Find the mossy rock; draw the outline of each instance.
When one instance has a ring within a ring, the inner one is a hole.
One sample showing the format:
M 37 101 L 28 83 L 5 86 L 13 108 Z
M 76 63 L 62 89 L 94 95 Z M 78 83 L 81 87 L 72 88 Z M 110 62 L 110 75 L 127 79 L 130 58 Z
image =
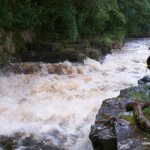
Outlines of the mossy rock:
M 92 48 L 88 48 L 85 50 L 85 54 L 88 55 L 86 56 L 92 59 L 99 60 L 100 56 L 101 56 L 101 52 L 98 50 Z
M 132 125 L 130 126 L 135 126 L 136 124 L 136 122 L 133 116 L 127 115 L 121 115 L 120 118 L 124 119 L 130 123 Z
M 150 119 L 150 107 L 146 108 L 143 110 L 145 116 L 149 119 Z

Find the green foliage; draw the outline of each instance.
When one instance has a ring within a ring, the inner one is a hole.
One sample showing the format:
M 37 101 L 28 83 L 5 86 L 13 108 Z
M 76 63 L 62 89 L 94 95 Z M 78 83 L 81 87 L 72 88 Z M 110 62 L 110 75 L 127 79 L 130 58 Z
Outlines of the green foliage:
M 136 122 L 133 116 L 125 115 L 121 115 L 120 118 L 127 120 L 129 123 L 130 121 L 131 126 L 135 126 L 136 124 Z
M 119 0 L 118 2 L 121 10 L 124 14 L 126 17 L 127 22 L 126 26 L 125 26 L 129 36 L 132 36 L 140 33 L 141 32 L 146 32 L 145 28 L 146 29 L 147 27 L 147 31 L 149 30 L 150 33 L 150 28 L 148 29 L 150 23 L 150 16 L 149 18 L 150 10 L 150 0 L 130 0 L 122 1 L 124 0 Z
M 115 30 L 117 31 L 108 32 L 102 35 L 101 41 L 105 43 L 106 45 L 109 44 L 107 45 L 115 43 L 115 41 L 120 41 L 121 43 L 124 39 L 126 35 L 125 31 L 123 31 L 119 30 L 121 31 L 117 30 L 119 31 Z
M 137 35 L 142 32 L 150 32 L 150 16 L 149 18 L 150 10 L 150 0 L 114 0 L 78 0 L 24 0 L 0 0 L 0 27 L 13 30 L 16 29 L 29 29 L 42 32 L 45 30 L 51 35 L 52 39 L 57 40 L 69 40 L 73 41 L 77 39 L 81 39 L 89 37 L 97 36 L 101 37 L 104 36 L 106 43 L 110 43 L 116 39 L 122 39 L 126 36 L 126 32 L 130 36 Z
M 150 102 L 150 97 L 149 93 L 145 92 L 149 89 L 148 88 L 145 84 L 144 86 L 144 90 L 139 92 L 136 92 L 132 93 L 132 96 L 135 100 L 143 102 Z M 148 107 L 143 110 L 143 111 L 145 115 L 149 118 L 150 118 L 150 107 Z
M 11 6 L 9 0 L 0 0 L 0 26 L 7 28 L 10 28 L 12 26 L 13 18 L 13 14 L 11 10 Z
M 32 29 L 36 27 L 41 25 L 42 24 L 42 20 L 40 19 L 40 15 L 43 7 L 37 6 L 36 0 L 35 2 L 31 0 L 26 0 L 22 1 L 18 0 L 0 0 L 0 26 L 4 28 L 11 29 L 17 28 L 22 29 Z
M 1 31 L 0 32 L 0 46 L 3 46 L 5 44 L 6 38 L 5 34 Z
M 150 119 L 150 107 L 146 108 L 143 110 L 143 111 L 146 116 Z
M 150 102 L 150 96 L 148 92 L 147 91 L 148 88 L 145 84 L 144 87 L 143 91 L 137 92 L 133 92 L 132 94 L 132 98 L 139 101 L 146 102 Z
M 38 7 L 37 3 L 32 1 L 33 0 L 23 0 L 25 1 L 16 0 L 13 7 L 14 13 L 13 11 L 14 15 L 14 21 L 13 23 L 14 27 L 23 29 L 28 28 L 28 29 L 32 29 L 36 27 L 41 25 L 42 24 L 42 20 L 40 18 L 41 13 L 42 9 L 42 7 Z
M 23 44 L 24 46 L 24 39 L 23 39 L 18 31 L 15 31 L 12 37 L 13 43 L 14 41 L 16 51 L 18 52 L 24 48 Z

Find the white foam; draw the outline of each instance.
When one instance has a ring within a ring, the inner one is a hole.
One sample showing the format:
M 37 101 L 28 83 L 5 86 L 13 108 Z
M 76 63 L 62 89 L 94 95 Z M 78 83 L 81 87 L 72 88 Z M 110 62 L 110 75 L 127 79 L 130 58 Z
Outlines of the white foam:
M 60 75 L 56 74 L 48 74 L 46 69 L 42 68 L 42 74 L 38 73 L 30 74 L 11 74 L 8 76 L 0 76 L 0 134 L 12 134 L 19 131 L 22 132 L 32 133 L 36 134 L 49 136 L 55 144 L 60 144 L 66 148 L 73 150 L 79 149 L 86 150 L 92 149 L 88 137 L 90 131 L 90 127 L 94 122 L 96 114 L 103 100 L 109 98 L 117 96 L 120 90 L 137 84 L 137 80 L 141 78 L 148 73 L 146 70 L 146 60 L 149 54 L 148 50 L 148 46 L 150 42 L 150 39 L 141 39 L 137 41 L 136 40 L 126 43 L 123 49 L 106 57 L 103 64 L 91 59 L 85 60 L 84 65 L 75 66 L 68 62 L 63 64 L 75 70 L 75 68 L 80 68 L 83 74 L 78 74 L 78 72 L 74 71 L 69 74 Z M 61 142 L 50 134 L 55 130 L 58 130 L 62 136 L 66 137 L 68 141 Z

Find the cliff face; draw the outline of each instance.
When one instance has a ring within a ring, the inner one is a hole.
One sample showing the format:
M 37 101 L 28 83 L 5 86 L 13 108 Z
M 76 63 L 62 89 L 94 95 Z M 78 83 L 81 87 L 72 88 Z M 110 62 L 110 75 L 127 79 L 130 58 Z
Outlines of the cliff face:
M 13 31 L 4 31 L 6 30 L 0 28 L 0 67 L 2 67 L 10 62 L 26 62 L 30 61 L 35 62 L 39 62 L 56 63 L 61 62 L 67 60 L 71 62 L 83 62 L 83 60 L 87 57 L 91 58 L 96 60 L 103 59 L 103 57 L 109 53 L 111 53 L 111 49 L 120 49 L 123 45 L 124 40 L 117 40 L 111 43 L 106 43 L 98 38 L 96 39 L 87 39 L 71 42 L 65 42 L 67 43 L 59 42 L 53 42 L 45 36 L 45 40 L 44 41 L 40 40 L 40 37 L 38 37 L 36 32 L 28 31 L 17 30 Z
M 128 106 L 134 103 L 149 103 L 150 101 L 150 76 L 147 76 L 142 79 L 138 81 L 138 86 L 132 87 L 121 91 L 119 96 L 115 98 L 109 99 L 103 101 L 102 105 L 98 112 L 96 116 L 95 124 L 91 126 L 91 131 L 89 135 L 90 140 L 91 139 L 93 146 L 94 150 L 139 150 L 150 149 L 150 130 L 145 128 L 144 123 L 146 122 L 140 122 L 140 120 L 143 118 L 139 118 L 139 121 L 135 119 L 135 113 L 133 109 L 127 109 L 127 105 Z M 149 122 L 150 113 L 144 114 L 144 110 L 141 111 Z
M 3 66 L 11 61 L 12 62 L 14 62 L 14 57 L 18 52 L 22 51 L 23 48 L 24 50 L 24 46 L 26 42 L 33 42 L 31 41 L 35 38 L 33 33 L 30 31 L 24 30 L 20 31 L 16 30 L 12 31 L 7 31 L 1 28 L 0 29 L 0 67 L 4 67 Z

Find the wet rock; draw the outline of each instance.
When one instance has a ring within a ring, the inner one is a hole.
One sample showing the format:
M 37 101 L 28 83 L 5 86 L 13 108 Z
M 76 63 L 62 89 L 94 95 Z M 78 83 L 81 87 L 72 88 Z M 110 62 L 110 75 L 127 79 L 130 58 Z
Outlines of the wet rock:
M 14 150 L 17 146 L 17 139 L 15 137 L 11 137 L 1 136 L 0 139 L 0 148 L 4 149 L 5 150 Z
M 138 84 L 143 84 L 149 82 L 150 82 L 150 76 L 146 76 L 142 78 L 143 79 L 138 80 Z
M 121 91 L 119 96 L 116 98 L 108 99 L 104 101 L 103 102 L 101 107 L 98 112 L 96 116 L 95 123 L 91 128 L 91 133 L 90 131 L 89 138 L 91 139 L 94 150 L 132 150 L 143 150 L 147 148 L 148 150 L 149 146 L 148 148 L 149 145 L 145 145 L 144 146 L 143 141 L 148 142 L 150 142 L 150 140 L 141 130 L 136 124 L 136 122 L 133 116 L 133 113 L 130 109 L 126 110 L 126 106 L 134 100 L 132 96 L 134 92 L 138 93 L 142 92 L 141 93 L 145 95 L 150 96 L 150 94 L 149 95 L 146 93 L 150 93 L 150 88 L 145 88 L 145 85 L 149 83 L 150 81 L 150 76 L 147 76 L 140 80 L 139 79 L 139 84 L 138 86 L 129 88 Z
M 111 54 L 111 49 L 113 48 L 112 45 L 107 45 L 104 43 L 98 42 L 93 40 L 93 41 L 90 42 L 90 43 L 92 47 L 100 50 L 103 56 L 104 55 Z
M 37 138 L 36 139 L 33 135 L 27 136 L 19 135 L 19 137 L 17 134 L 10 136 L 1 136 L 0 139 L 0 148 L 4 150 L 13 150 L 17 149 L 22 150 L 63 150 L 65 149 L 54 145 L 53 145 L 51 141 L 49 140 L 44 139 L 40 138 L 41 139 Z
M 21 59 L 21 62 L 38 62 L 55 63 L 62 62 L 67 60 L 71 62 L 81 62 L 81 64 L 86 57 L 83 53 L 73 50 L 67 50 L 61 51 L 54 48 L 50 49 L 50 48 L 45 46 L 44 48 L 43 46 L 43 48 L 39 46 L 38 48 L 37 46 L 37 49 L 27 50 L 29 51 L 24 51 L 18 54 L 20 59 Z M 42 48 L 41 50 L 39 49 Z M 32 47 L 34 48 L 34 46 Z M 36 45 L 35 47 L 36 49 Z
M 144 140 L 135 138 L 130 138 L 128 139 L 127 139 L 123 141 L 118 142 L 118 150 L 147 150 L 150 148 L 148 146 L 144 146 L 143 142 L 144 144 Z
M 56 45 L 51 43 L 26 43 L 25 45 L 27 49 L 27 50 L 32 51 L 33 50 L 41 52 L 41 51 L 46 52 L 53 52 L 51 51 L 55 52 L 57 49 Z
M 37 62 L 55 63 L 66 61 L 67 60 L 74 63 L 78 62 L 83 63 L 83 61 L 87 56 L 85 51 L 81 51 L 81 50 L 76 47 L 78 46 L 72 46 L 70 49 L 68 44 L 68 48 L 64 48 L 62 49 L 55 44 L 49 43 L 26 43 L 26 51 L 22 51 L 18 54 L 20 59 L 21 59 L 21 62 L 30 62 L 28 61 Z M 95 54 L 94 52 L 96 51 L 92 51 L 91 53 L 91 57 L 94 57 L 94 59 L 100 56 L 97 55 L 93 55 Z
M 147 59 L 147 68 L 150 69 L 150 55 Z
M 123 119 L 117 119 L 114 123 L 116 124 L 114 126 L 115 130 L 114 128 L 116 136 L 118 141 L 121 141 L 132 137 L 133 135 L 134 137 L 134 131 L 130 125 L 130 124 L 127 120 Z
M 86 56 L 92 59 L 99 60 L 102 54 L 101 53 L 99 50 L 91 48 L 87 48 L 85 51 Z
M 125 42 L 117 41 L 113 43 L 113 49 L 121 49 L 124 43 Z
M 109 149 L 113 150 L 116 150 L 117 146 L 117 140 L 114 132 L 106 126 L 102 124 L 101 124 L 97 126 L 92 126 L 91 128 L 90 139 L 92 140 L 93 148 L 96 150 L 111 150 Z
M 23 50 L 18 53 L 18 56 L 21 60 L 21 62 L 28 62 L 30 61 L 35 62 L 39 62 L 56 63 L 68 60 L 68 61 L 73 62 L 78 62 L 82 63 L 85 58 L 88 57 L 92 59 L 98 60 L 103 58 L 105 55 L 110 54 L 111 54 L 111 49 L 113 48 L 113 44 L 106 44 L 102 42 L 98 42 L 93 40 L 92 41 L 82 42 L 76 43 L 76 42 L 68 44 L 66 48 L 59 48 L 61 47 L 57 45 L 52 43 L 27 43 L 25 44 L 26 50 Z
M 103 107 L 99 110 L 97 117 L 96 115 L 96 118 L 99 119 L 98 117 L 99 115 L 104 117 L 105 118 L 107 116 L 114 116 L 112 115 L 116 116 L 115 115 L 124 111 L 125 111 L 125 107 L 124 106 L 123 101 L 118 101 L 120 100 L 113 98 L 115 99 L 108 99 L 103 102 L 102 106 L 105 106 Z
M 59 62 L 60 62 L 68 60 L 68 61 L 73 62 L 78 62 L 83 63 L 83 62 L 86 57 L 86 55 L 78 51 L 74 50 L 72 51 L 71 49 L 70 51 L 68 50 L 66 51 L 62 51 L 58 53 L 56 58 L 58 63 Z

